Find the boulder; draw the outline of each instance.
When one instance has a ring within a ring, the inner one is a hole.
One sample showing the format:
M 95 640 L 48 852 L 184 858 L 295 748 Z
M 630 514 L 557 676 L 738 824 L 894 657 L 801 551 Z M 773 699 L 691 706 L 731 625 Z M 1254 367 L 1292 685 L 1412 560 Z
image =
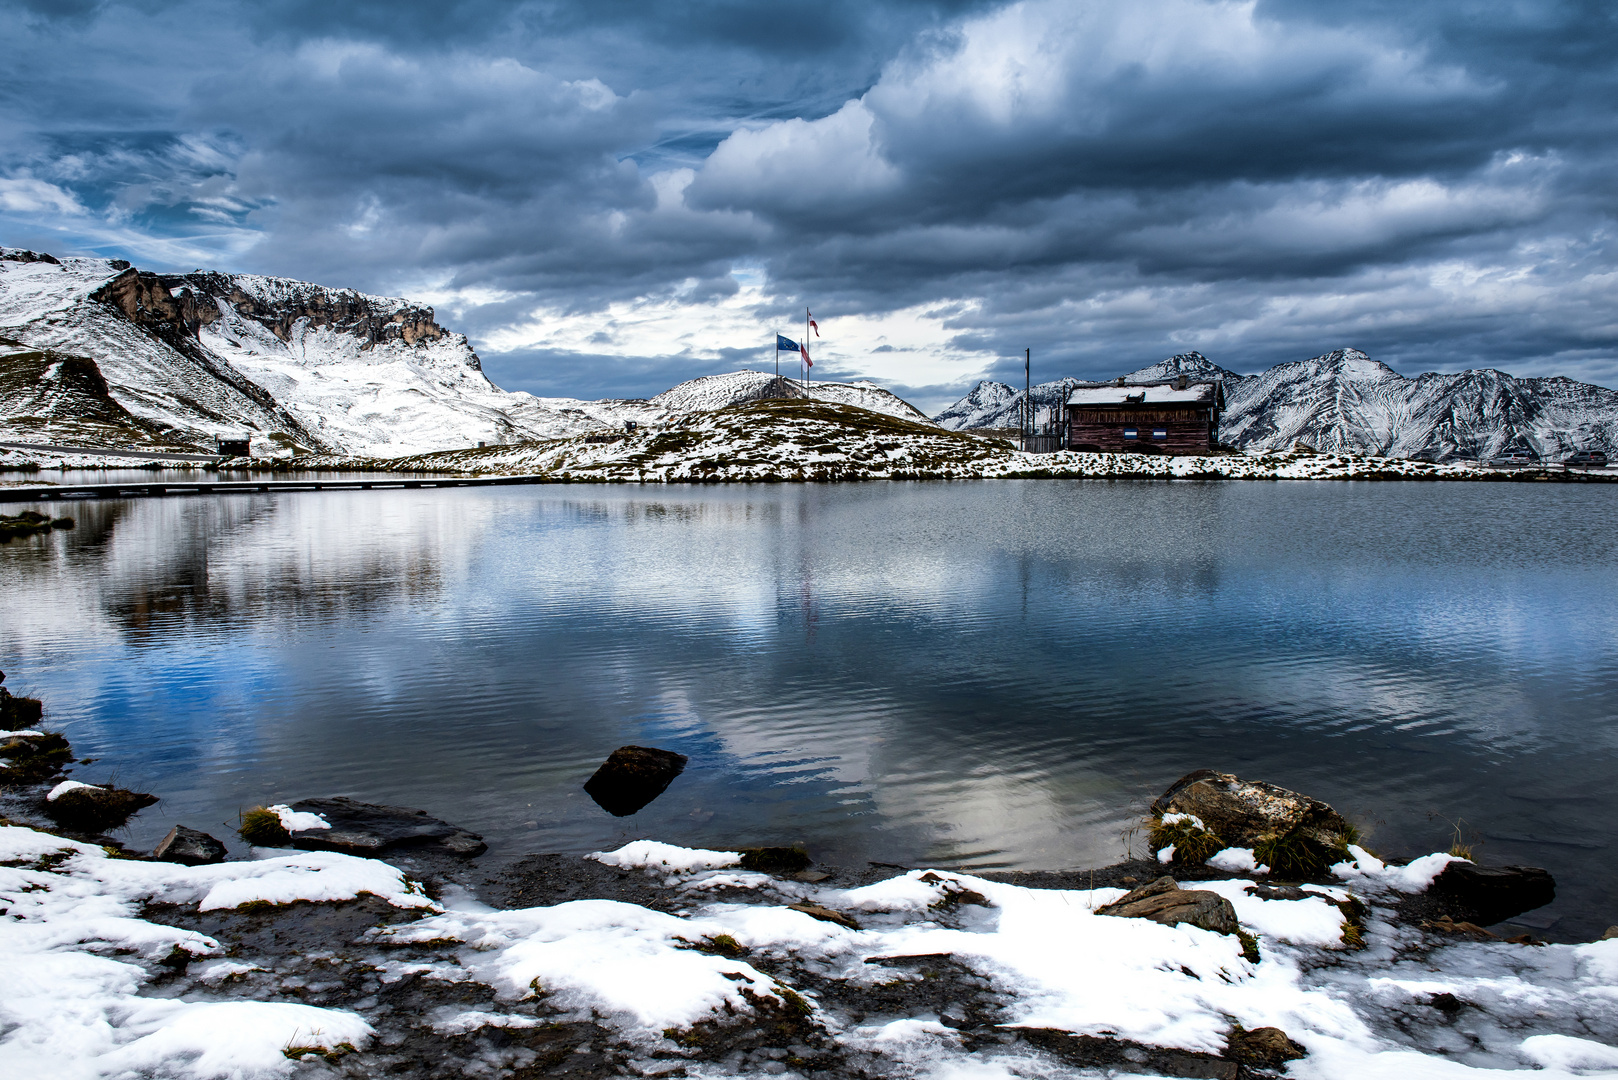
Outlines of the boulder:
M 1281 1029 L 1274 1027 L 1262 1027 L 1248 1031 L 1238 1027 L 1228 1037 L 1226 1056 L 1242 1064 L 1272 1070 L 1281 1070 L 1288 1061 L 1299 1059 L 1307 1056 L 1304 1048 L 1289 1038 Z
M 488 849 L 480 836 L 428 815 L 423 810 L 365 803 L 344 797 L 303 800 L 290 806 L 293 812 L 319 815 L 331 828 L 296 830 L 291 833 L 293 847 L 309 850 L 328 850 L 369 857 L 398 848 L 433 847 L 458 856 L 475 857 Z
M 0 686 L 0 730 L 16 730 L 31 727 L 42 719 L 42 702 L 37 699 L 14 696 L 7 690 Z M 0 671 L 0 683 L 4 682 L 5 675 Z
M 1554 879 L 1545 869 L 1515 866 L 1485 868 L 1466 861 L 1455 861 L 1448 864 L 1428 888 L 1428 896 L 1439 903 L 1445 913 L 1455 920 L 1486 926 L 1506 920 L 1549 903 L 1555 898 Z
M 1205 769 L 1190 773 L 1174 783 L 1152 804 L 1151 813 L 1158 817 L 1170 813 L 1193 814 L 1225 847 L 1252 848 L 1276 873 L 1310 876 L 1323 870 L 1358 832 L 1329 805 L 1314 798 L 1267 783 L 1244 780 L 1234 775 Z
M 584 789 L 598 805 L 611 814 L 619 817 L 632 815 L 657 798 L 683 770 L 688 760 L 685 756 L 671 751 L 635 746 L 623 746 L 614 751 L 584 785 Z
M 1096 914 L 1130 918 L 1144 918 L 1167 925 L 1187 924 L 1222 934 L 1234 934 L 1239 929 L 1234 907 L 1223 897 L 1207 890 L 1184 890 L 1173 877 L 1164 876 L 1146 885 L 1140 886 L 1117 900 L 1098 909 Z
M 96 786 L 65 780 L 46 795 L 45 812 L 62 827 L 82 832 L 96 833 L 121 826 L 137 811 L 160 800 L 154 795 L 115 788 Z
M 181 825 L 175 827 L 159 841 L 152 853 L 154 859 L 190 866 L 206 865 L 224 861 L 227 851 L 224 844 L 210 835 Z

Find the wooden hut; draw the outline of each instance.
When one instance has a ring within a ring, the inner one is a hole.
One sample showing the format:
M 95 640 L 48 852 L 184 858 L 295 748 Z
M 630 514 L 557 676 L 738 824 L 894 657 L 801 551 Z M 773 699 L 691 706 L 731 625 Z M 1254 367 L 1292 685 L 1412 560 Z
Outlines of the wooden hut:
M 1122 382 L 1082 384 L 1072 391 L 1068 400 L 1068 448 L 1081 451 L 1175 454 L 1203 454 L 1214 448 L 1219 415 L 1224 405 L 1222 386 L 1219 382 L 1191 383 L 1183 377 L 1168 382 L 1128 384 Z

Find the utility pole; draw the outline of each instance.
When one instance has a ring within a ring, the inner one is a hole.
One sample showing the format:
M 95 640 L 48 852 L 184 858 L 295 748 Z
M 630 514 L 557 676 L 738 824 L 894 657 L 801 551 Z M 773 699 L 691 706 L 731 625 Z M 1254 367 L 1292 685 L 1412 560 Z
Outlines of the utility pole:
M 1031 348 L 1025 348 L 1025 415 L 1026 419 L 1023 442 L 1023 451 L 1028 450 L 1034 422 L 1033 404 L 1031 396 Z

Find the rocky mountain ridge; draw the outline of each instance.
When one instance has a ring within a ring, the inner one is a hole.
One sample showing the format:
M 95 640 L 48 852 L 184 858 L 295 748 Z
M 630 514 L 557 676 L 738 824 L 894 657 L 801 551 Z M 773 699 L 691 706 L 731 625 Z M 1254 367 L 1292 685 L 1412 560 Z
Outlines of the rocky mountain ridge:
M 1199 353 L 1180 354 L 1121 377 L 1128 383 L 1150 382 L 1185 375 L 1195 380 L 1222 382 L 1227 398 L 1217 437 L 1225 445 L 1251 453 L 1282 450 L 1301 442 L 1322 451 L 1437 460 L 1486 460 L 1518 450 L 1542 460 L 1557 461 L 1576 450 L 1597 449 L 1618 457 L 1618 391 L 1563 378 L 1519 378 L 1490 369 L 1406 377 L 1355 349 L 1342 349 L 1307 360 L 1281 364 L 1255 375 L 1242 375 L 1214 363 Z M 1027 395 L 1009 386 L 987 380 L 933 419 L 951 430 L 1017 428 Z M 1061 379 L 1033 387 L 1035 413 L 1063 403 L 1077 380 Z
M 0 247 L 0 438 L 143 449 L 212 450 L 218 436 L 249 434 L 257 452 L 318 452 L 384 456 L 559 438 L 621 428 L 625 421 L 666 424 L 685 414 L 763 398 L 804 396 L 798 384 L 760 372 L 737 372 L 690 381 L 649 400 L 586 401 L 507 392 L 491 383 L 466 338 L 439 325 L 430 306 L 282 278 L 217 273 L 159 274 L 138 270 L 122 260 L 58 258 L 37 252 Z M 924 415 L 873 383 L 811 384 L 809 396 L 926 423 Z

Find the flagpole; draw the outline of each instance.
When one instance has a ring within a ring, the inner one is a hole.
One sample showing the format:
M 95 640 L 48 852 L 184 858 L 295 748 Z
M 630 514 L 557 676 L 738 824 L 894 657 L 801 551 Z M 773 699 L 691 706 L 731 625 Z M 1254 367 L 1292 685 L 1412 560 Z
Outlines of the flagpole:
M 775 376 L 778 381 L 779 379 L 779 336 L 777 331 L 772 336 L 776 337 L 774 353 L 775 353 Z
M 806 322 L 804 336 L 804 353 L 806 361 L 808 361 L 807 352 L 807 348 L 809 341 L 809 335 L 810 309 L 806 308 Z M 806 366 L 804 369 L 806 377 L 805 390 L 806 388 L 806 398 L 812 397 L 807 384 L 807 379 L 811 374 L 810 367 Z M 812 365 L 812 360 L 808 362 Z

